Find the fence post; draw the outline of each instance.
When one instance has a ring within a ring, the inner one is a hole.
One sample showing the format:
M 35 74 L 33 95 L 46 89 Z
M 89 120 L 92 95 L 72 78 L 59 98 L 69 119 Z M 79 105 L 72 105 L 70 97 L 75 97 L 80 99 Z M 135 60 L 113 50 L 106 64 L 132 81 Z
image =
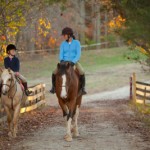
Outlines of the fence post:
M 133 103 L 136 103 L 136 75 L 137 74 L 133 73 Z
M 144 92 L 144 96 L 143 105 L 145 109 L 146 104 L 145 106 L 146 96 L 146 88 L 145 86 Z
M 130 77 L 130 100 L 132 100 L 132 77 Z

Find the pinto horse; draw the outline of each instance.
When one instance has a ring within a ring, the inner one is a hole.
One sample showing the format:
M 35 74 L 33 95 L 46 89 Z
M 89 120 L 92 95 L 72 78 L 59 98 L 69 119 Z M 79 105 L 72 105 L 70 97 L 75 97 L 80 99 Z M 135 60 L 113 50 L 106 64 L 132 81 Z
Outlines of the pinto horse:
M 16 137 L 17 129 L 18 120 L 20 112 L 20 109 L 23 104 L 25 104 L 25 102 L 27 98 L 25 94 L 20 85 L 16 79 L 15 75 L 13 71 L 9 69 L 3 69 L 5 70 L 0 70 L 2 71 L 1 78 L 1 82 L 2 86 L 1 91 L 1 96 L 2 104 L 4 108 L 7 115 L 7 118 L 9 130 L 8 136 L 11 137 Z
M 79 113 L 79 109 L 81 104 L 82 96 L 79 91 L 80 91 L 80 87 L 79 76 L 78 71 L 73 68 L 69 62 L 61 62 L 63 63 L 58 63 L 57 67 L 56 80 L 56 93 L 58 100 L 60 106 L 63 112 L 63 116 L 65 117 L 67 121 L 66 126 L 67 124 L 67 132 L 64 138 L 67 141 L 72 141 L 72 134 L 71 134 L 72 132 L 74 137 L 75 137 L 79 136 L 78 127 L 78 122 L 77 124 Z

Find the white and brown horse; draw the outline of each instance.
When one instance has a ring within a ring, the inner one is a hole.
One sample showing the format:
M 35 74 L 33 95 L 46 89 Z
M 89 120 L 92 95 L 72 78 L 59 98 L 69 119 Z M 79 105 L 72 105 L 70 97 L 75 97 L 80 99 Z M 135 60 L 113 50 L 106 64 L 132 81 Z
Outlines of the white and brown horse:
M 63 63 L 58 63 L 57 67 L 56 80 L 56 94 L 58 98 L 59 104 L 62 109 L 63 113 L 63 115 L 66 119 L 67 123 L 67 132 L 65 136 L 64 137 L 66 141 L 72 141 L 72 134 L 73 132 L 73 136 L 79 136 L 78 127 L 78 122 L 79 110 L 81 103 L 82 97 L 83 96 L 79 94 L 80 85 L 78 72 L 71 66 L 69 62 L 61 62 Z
M 16 137 L 17 130 L 17 126 L 20 112 L 21 105 L 25 103 L 27 97 L 26 96 L 20 85 L 16 79 L 15 75 L 13 71 L 9 69 L 5 69 L 2 71 L 1 78 L 1 85 L 2 83 L 1 96 L 2 104 L 4 108 L 7 115 L 7 119 L 9 128 L 9 133 L 7 134 L 11 137 Z

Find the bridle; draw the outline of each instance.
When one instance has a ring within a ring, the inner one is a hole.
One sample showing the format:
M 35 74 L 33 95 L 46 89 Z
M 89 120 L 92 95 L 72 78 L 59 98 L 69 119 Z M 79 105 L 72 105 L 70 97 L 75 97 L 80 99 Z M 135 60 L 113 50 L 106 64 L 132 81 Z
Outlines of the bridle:
M 16 89 L 13 95 L 13 96 L 10 97 L 9 94 L 8 96 L 11 100 L 11 104 L 12 110 L 14 110 L 13 103 L 13 101 L 17 91 L 17 86 L 16 81 L 17 83 L 16 79 L 13 85 L 12 84 L 13 78 L 11 73 L 10 72 L 11 77 L 10 81 L 11 79 L 10 85 L 6 84 L 2 84 L 2 86 L 5 85 L 10 88 L 9 89 L 7 92 L 8 93 L 3 94 L 5 93 L 1 93 L 4 95 L 8 94 L 12 88 L 15 86 L 16 86 Z M 12 86 L 11 87 L 11 85 L 12 85 Z
M 11 76 L 11 79 L 10 80 L 11 80 L 10 85 L 7 84 L 2 84 L 2 87 L 5 85 L 5 86 L 9 87 L 9 90 L 6 92 L 9 93 L 10 91 L 15 85 L 18 86 L 16 85 L 16 80 L 15 83 L 12 85 L 13 77 L 12 77 L 12 74 L 10 73 Z M 4 95 L 4 93 L 2 93 Z M 12 85 L 12 86 L 11 85 Z M 16 92 L 15 92 L 16 93 Z

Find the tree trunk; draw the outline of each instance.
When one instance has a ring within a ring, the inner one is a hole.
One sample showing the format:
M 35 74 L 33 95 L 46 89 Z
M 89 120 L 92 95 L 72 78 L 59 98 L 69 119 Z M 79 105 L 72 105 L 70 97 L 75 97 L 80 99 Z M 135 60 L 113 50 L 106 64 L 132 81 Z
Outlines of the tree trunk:
M 105 42 L 107 42 L 107 39 L 106 41 L 108 34 L 108 24 L 107 26 L 108 22 L 108 13 L 106 9 L 105 14 Z M 106 43 L 105 45 L 106 49 L 108 47 L 108 43 Z
M 85 23 L 85 1 L 83 0 L 79 0 L 80 4 L 79 2 L 80 8 L 80 27 L 82 32 L 80 32 L 80 40 L 82 44 L 85 44 L 85 26 L 86 28 Z
M 100 3 L 95 1 L 95 0 L 93 2 L 92 8 L 92 12 L 93 20 L 92 19 L 93 25 L 93 39 L 96 43 L 100 43 L 101 41 L 100 36 L 101 38 L 101 23 L 100 8 Z M 97 47 L 99 47 L 98 45 Z

